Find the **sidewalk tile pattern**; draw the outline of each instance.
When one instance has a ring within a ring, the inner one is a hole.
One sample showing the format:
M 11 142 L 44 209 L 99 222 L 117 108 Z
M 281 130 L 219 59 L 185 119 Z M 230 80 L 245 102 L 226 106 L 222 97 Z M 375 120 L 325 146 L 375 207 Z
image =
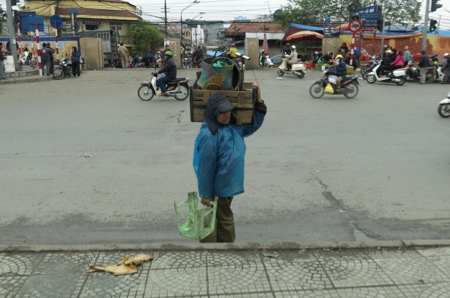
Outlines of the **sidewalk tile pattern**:
M 264 257 L 261 250 L 236 250 L 165 251 L 143 252 L 155 256 L 154 260 L 140 265 L 137 273 L 132 275 L 116 276 L 103 272 L 87 273 L 88 266 L 96 265 L 103 266 L 115 264 L 127 256 L 132 256 L 141 252 L 127 251 L 89 252 L 76 252 L 0 253 L 0 298 L 26 297 L 35 298 L 140 297 L 144 298 L 167 297 L 209 297 L 213 298 L 228 297 L 246 298 L 255 297 L 315 297 L 337 298 L 370 297 L 439 298 L 450 297 L 450 248 L 402 249 L 285 250 L 278 252 L 280 256 L 276 258 Z

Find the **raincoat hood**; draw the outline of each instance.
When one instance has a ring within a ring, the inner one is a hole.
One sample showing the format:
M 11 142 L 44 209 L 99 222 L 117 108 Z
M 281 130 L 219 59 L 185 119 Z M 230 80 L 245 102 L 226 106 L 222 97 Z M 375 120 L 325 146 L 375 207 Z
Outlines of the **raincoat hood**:
M 216 93 L 211 96 L 209 100 L 206 108 L 204 120 L 207 124 L 208 128 L 212 134 L 216 134 L 220 125 L 216 119 L 219 113 L 222 112 L 228 111 L 233 109 L 233 107 L 228 99 L 222 94 Z

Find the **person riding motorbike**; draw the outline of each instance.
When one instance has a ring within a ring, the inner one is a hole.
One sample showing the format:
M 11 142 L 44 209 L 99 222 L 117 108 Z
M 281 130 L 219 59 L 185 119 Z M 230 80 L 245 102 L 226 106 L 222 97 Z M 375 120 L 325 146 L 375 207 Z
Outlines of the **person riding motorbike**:
M 237 51 L 238 51 L 235 44 L 233 43 L 231 46 L 231 47 L 227 53 L 226 53 L 228 58 L 233 59 L 237 57 Z
M 287 62 L 288 70 L 290 70 L 292 69 L 292 65 L 298 62 L 298 53 L 297 53 L 295 45 L 292 45 L 291 47 L 291 51 L 290 55 L 286 55 L 285 57 L 290 59 Z
M 386 51 L 386 55 L 384 59 L 380 68 L 379 69 L 380 73 L 378 73 L 378 76 L 381 76 L 386 75 L 386 71 L 390 69 L 390 64 L 395 61 L 397 55 L 390 49 Z
M 152 73 L 155 74 L 159 74 L 164 73 L 165 75 L 164 77 L 160 77 L 157 81 L 157 85 L 158 85 L 162 93 L 161 92 L 160 96 L 164 96 L 167 94 L 166 89 L 166 84 L 176 79 L 177 72 L 177 68 L 175 63 L 173 59 L 173 54 L 171 51 L 167 51 L 164 53 L 165 57 L 165 65 L 159 71 Z
M 338 78 L 336 80 L 336 92 L 340 92 L 341 80 L 342 82 L 343 78 L 347 75 L 347 66 L 342 55 L 341 54 L 337 54 L 335 58 L 336 58 L 336 63 L 335 61 L 336 67 L 335 65 L 336 69 Z
M 450 55 L 447 53 L 444 54 L 444 59 L 446 59 L 446 61 L 445 65 L 441 70 L 443 73 L 446 70 L 448 70 L 442 82 L 439 83 L 442 84 L 450 83 Z
M 291 45 L 292 44 L 288 43 L 283 47 L 282 51 L 284 55 L 290 55 L 291 53 Z
M 193 55 L 192 56 L 192 60 L 195 65 L 198 65 L 203 59 L 203 51 L 201 47 L 202 46 L 198 46 L 194 51 Z

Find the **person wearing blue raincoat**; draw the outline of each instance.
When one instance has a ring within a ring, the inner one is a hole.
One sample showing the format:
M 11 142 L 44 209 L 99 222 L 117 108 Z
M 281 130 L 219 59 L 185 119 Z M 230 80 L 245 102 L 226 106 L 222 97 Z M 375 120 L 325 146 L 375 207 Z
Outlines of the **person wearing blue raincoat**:
M 263 123 L 267 109 L 261 97 L 261 89 L 258 83 L 252 83 L 257 89 L 254 120 L 252 124 L 237 125 L 233 123 L 232 114 L 233 107 L 228 99 L 221 93 L 212 94 L 206 107 L 205 116 L 198 135 L 195 141 L 193 164 L 197 178 L 199 195 L 203 205 L 209 206 L 214 197 L 218 197 L 218 205 L 216 217 L 216 230 L 201 242 L 235 242 L 235 234 L 234 217 L 231 208 L 233 197 L 244 192 L 244 170 L 246 147 L 244 138 L 250 136 L 260 128 Z

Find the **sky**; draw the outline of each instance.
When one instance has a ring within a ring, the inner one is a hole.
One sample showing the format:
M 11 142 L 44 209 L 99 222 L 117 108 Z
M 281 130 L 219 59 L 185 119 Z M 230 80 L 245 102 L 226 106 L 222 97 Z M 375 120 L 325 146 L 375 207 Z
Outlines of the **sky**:
M 183 10 L 183 20 L 190 19 L 215 20 L 230 21 L 237 17 L 241 16 L 249 19 L 253 19 L 259 15 L 273 14 L 278 9 L 288 4 L 289 0 L 198 0 L 199 3 L 190 6 L 195 0 L 124 0 L 142 9 L 142 17 L 147 20 L 155 22 L 159 22 L 164 20 L 164 8 L 165 2 L 167 7 L 167 17 L 169 21 L 180 22 L 181 14 Z M 443 7 L 435 12 L 430 13 L 430 17 L 440 21 L 440 28 L 444 30 L 450 30 L 450 0 L 439 0 Z M 421 14 L 423 23 L 426 0 L 420 0 L 422 4 Z M 0 0 L 3 9 L 6 10 L 6 0 Z

